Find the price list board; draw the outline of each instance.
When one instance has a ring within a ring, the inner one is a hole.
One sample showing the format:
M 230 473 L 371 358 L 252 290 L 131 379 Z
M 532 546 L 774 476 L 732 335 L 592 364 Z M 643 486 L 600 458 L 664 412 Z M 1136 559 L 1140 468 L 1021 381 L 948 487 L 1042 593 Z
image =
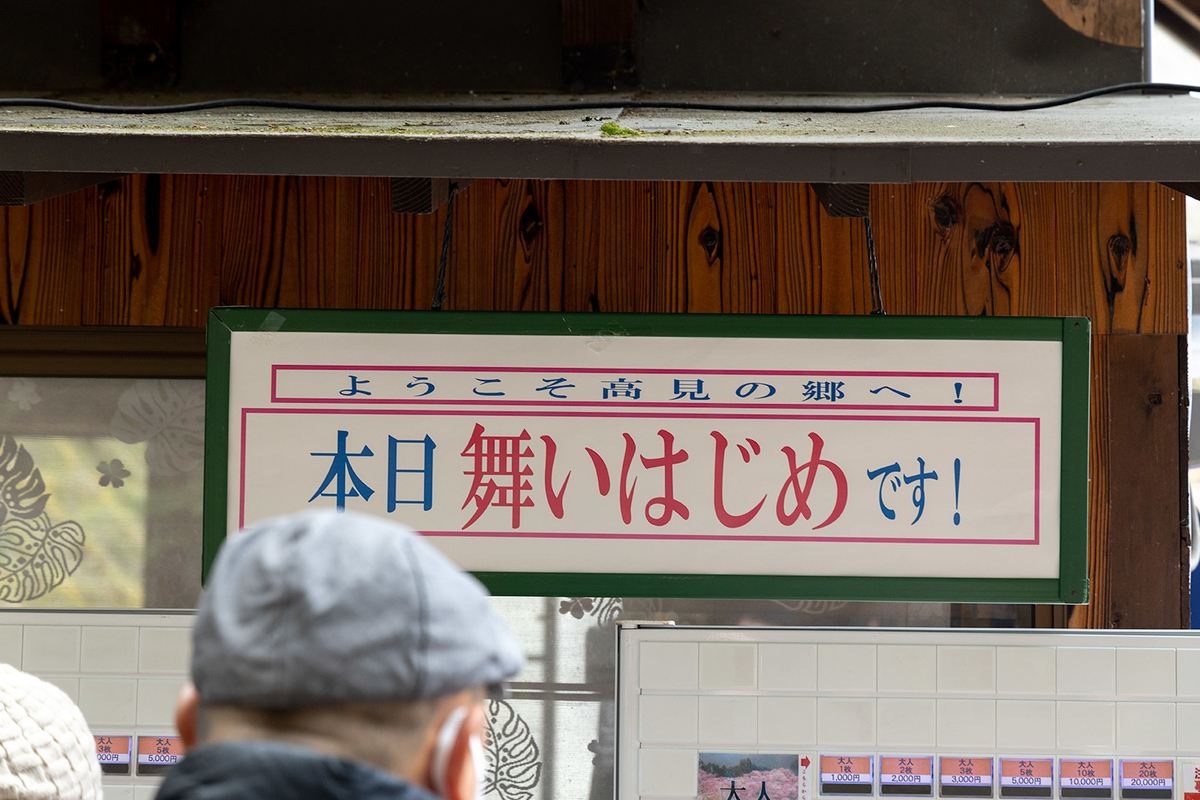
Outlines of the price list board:
M 1172 800 L 1174 788 L 1174 775 L 1173 762 L 1169 760 L 1121 760 L 1121 797 L 1142 800 Z
M 930 797 L 933 793 L 933 758 L 908 756 L 896 757 L 880 756 L 880 795 Z
M 137 772 L 138 776 L 163 775 L 168 773 L 172 767 L 182 759 L 184 752 L 182 741 L 179 737 L 162 736 L 139 736 L 137 740 L 138 747 L 137 764 Z
M 1053 791 L 1053 759 L 1035 758 L 1024 759 L 1002 758 L 1000 762 L 1000 796 L 1006 798 L 1051 798 Z
M 873 758 L 869 756 L 820 755 L 820 791 L 822 795 L 871 795 L 873 791 Z
M 1113 796 L 1113 766 L 1111 760 L 1101 759 L 1061 759 L 1060 764 L 1060 796 L 1064 798 L 1093 798 L 1099 800 L 1105 800 Z
M 991 797 L 993 793 L 993 766 L 991 758 L 981 757 L 954 757 L 944 756 L 939 759 L 939 773 L 940 797 Z
M 129 775 L 131 768 L 132 736 L 98 736 L 94 736 L 97 758 L 100 764 L 102 774 L 125 776 Z

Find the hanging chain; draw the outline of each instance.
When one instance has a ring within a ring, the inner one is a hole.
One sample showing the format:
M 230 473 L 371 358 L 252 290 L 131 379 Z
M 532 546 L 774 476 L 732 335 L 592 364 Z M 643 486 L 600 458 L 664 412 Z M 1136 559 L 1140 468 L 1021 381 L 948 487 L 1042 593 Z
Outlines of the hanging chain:
M 870 217 L 864 217 L 865 229 L 867 241 L 867 251 L 872 300 L 872 315 L 886 315 L 883 306 L 879 272 Z
M 447 201 L 447 212 L 443 236 L 441 253 L 432 302 L 431 309 L 437 311 L 442 310 L 444 304 L 448 297 L 446 290 L 446 283 L 448 260 L 451 240 L 454 197 L 452 193 Z

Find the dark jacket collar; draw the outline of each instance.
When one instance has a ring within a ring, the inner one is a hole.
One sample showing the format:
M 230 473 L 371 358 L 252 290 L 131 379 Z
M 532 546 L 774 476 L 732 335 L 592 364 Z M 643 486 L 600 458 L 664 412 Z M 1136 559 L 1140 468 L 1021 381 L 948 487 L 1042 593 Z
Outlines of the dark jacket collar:
M 304 747 L 268 741 L 248 741 L 207 745 L 190 752 L 168 775 L 157 796 L 157 800 L 311 800 L 319 798 L 334 800 L 439 800 L 427 791 L 366 764 L 330 756 Z

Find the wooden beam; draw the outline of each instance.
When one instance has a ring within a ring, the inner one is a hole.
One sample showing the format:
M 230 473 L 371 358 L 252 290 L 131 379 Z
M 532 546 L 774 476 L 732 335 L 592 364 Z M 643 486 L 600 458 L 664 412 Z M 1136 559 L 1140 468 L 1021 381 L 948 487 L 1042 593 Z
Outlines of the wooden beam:
M 430 214 L 448 203 L 450 198 L 467 188 L 474 180 L 468 179 L 393 177 L 390 181 L 391 205 L 393 213 L 405 213 Z
M 108 174 L 56 172 L 8 172 L 0 171 L 0 206 L 25 206 L 90 187 L 120 177 Z
M 1105 561 L 1110 590 L 1106 599 L 1108 628 L 1176 628 L 1187 627 L 1189 602 L 1186 551 L 1189 518 L 1181 455 L 1181 418 L 1186 420 L 1186 370 L 1181 381 L 1180 348 L 1186 348 L 1186 337 L 1170 335 L 1118 335 L 1109 337 L 1108 425 L 1110 440 L 1106 461 L 1108 546 L 1096 555 Z
M 125 327 L 99 326 L 90 328 L 9 325 L 0 327 L 0 375 L 30 377 L 53 376 L 192 378 L 204 378 L 206 359 L 205 332 L 202 328 Z
M 810 185 L 827 214 L 832 217 L 868 217 L 870 210 L 870 186 L 866 184 L 845 184 L 811 183 Z

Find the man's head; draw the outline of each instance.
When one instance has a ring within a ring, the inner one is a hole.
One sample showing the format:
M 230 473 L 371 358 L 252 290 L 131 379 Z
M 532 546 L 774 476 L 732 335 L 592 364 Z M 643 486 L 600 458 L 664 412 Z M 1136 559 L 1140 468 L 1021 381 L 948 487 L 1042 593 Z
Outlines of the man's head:
M 479 749 L 485 691 L 514 674 L 524 661 L 514 637 L 488 606 L 484 589 L 411 531 L 383 520 L 349 513 L 308 512 L 269 520 L 231 538 L 218 555 L 197 613 L 192 666 L 194 689 L 184 690 L 177 717 L 185 744 L 267 738 L 304 745 L 331 754 L 366 761 L 454 800 L 471 800 L 476 769 L 483 769 Z

